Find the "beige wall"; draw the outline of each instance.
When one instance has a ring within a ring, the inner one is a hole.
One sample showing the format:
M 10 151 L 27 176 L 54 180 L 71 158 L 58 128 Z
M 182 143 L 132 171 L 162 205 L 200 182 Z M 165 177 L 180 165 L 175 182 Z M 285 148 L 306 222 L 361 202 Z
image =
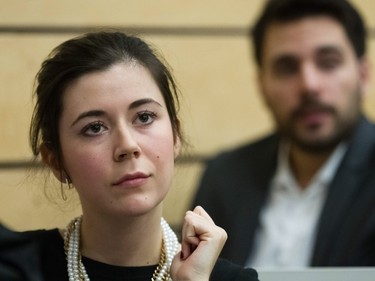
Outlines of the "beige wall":
M 197 28 L 197 32 L 172 34 L 153 32 L 147 32 L 141 35 L 147 40 L 155 44 L 172 66 L 183 95 L 182 114 L 186 133 L 192 145 L 190 154 L 207 156 L 224 149 L 254 138 L 270 130 L 272 126 L 268 115 L 259 99 L 254 77 L 255 75 L 247 39 L 244 32 L 254 18 L 264 0 L 208 1 L 186 1 L 112 0 L 108 1 L 76 0 L 57 1 L 45 0 L 0 0 L 0 87 L 0 116 L 1 120 L 0 155 L 0 165 L 15 161 L 27 161 L 31 156 L 27 138 L 29 121 L 32 108 L 31 94 L 33 78 L 41 62 L 51 49 L 64 40 L 79 34 L 74 31 L 84 27 L 137 27 L 144 28 L 148 27 L 177 28 Z M 51 202 L 45 198 L 43 192 L 45 184 L 43 180 L 37 180 L 39 175 L 28 176 L 28 170 L 23 168 L 4 168 L 0 169 L 0 220 L 17 229 L 45 228 L 64 225 L 71 217 L 80 211 L 75 202 L 64 203 L 60 198 Z M 178 224 L 188 205 L 203 166 L 200 162 L 178 164 L 174 183 L 165 205 L 165 216 L 172 224 Z M 375 30 L 375 2 L 371 0 L 358 0 L 354 2 L 363 13 L 370 29 Z M 371 85 L 365 104 L 365 109 L 371 117 L 375 118 L 375 88 Z M 12 28 L 18 27 L 22 29 L 36 27 L 50 28 L 51 32 L 8 32 Z M 369 54 L 372 62 L 375 62 L 375 37 L 371 36 L 369 42 Z M 56 183 L 46 183 L 50 190 L 59 190 Z M 234 28 L 233 34 L 225 33 L 225 28 Z M 198 32 L 203 28 L 209 29 L 205 35 Z M 217 30 L 218 34 L 209 33 Z M 71 27 L 70 33 L 65 32 Z

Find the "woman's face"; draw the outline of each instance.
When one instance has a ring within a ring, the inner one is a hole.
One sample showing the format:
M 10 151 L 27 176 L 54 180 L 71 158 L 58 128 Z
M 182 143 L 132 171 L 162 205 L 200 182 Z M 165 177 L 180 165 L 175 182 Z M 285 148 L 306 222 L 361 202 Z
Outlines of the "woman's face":
M 79 193 L 84 213 L 90 212 L 102 215 L 141 215 L 159 205 L 166 195 L 170 187 L 173 174 L 174 160 L 179 151 L 179 141 L 174 141 L 172 128 L 164 100 L 162 95 L 147 69 L 133 62 L 117 64 L 104 71 L 86 74 L 71 84 L 64 93 L 63 108 L 59 129 L 64 169 Z M 61 171 L 55 170 L 55 176 L 59 175 Z

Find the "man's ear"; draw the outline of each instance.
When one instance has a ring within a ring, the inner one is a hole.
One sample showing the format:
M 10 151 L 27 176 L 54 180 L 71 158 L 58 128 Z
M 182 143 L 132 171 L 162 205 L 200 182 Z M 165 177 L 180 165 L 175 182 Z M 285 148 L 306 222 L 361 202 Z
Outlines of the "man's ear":
M 61 182 L 65 183 L 65 179 L 66 177 L 65 172 L 60 165 L 56 153 L 49 149 L 45 143 L 40 144 L 40 150 L 42 158 L 42 161 L 49 166 L 56 178 Z
M 369 86 L 371 77 L 371 63 L 367 56 L 365 56 L 361 58 L 359 62 L 360 74 L 360 81 L 361 91 L 362 95 L 366 95 L 368 91 Z

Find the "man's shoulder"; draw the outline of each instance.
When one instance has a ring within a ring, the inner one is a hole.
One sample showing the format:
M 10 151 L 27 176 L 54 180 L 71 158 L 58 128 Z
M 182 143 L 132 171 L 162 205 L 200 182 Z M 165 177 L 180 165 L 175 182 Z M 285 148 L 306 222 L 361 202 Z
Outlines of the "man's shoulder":
M 242 159 L 246 159 L 256 161 L 259 157 L 263 157 L 266 155 L 276 155 L 278 146 L 279 138 L 276 134 L 271 134 L 237 146 L 223 151 L 215 155 L 210 159 L 209 158 L 209 163 L 216 162 L 225 162 L 238 161 Z
M 371 163 L 375 163 L 375 126 L 374 122 L 366 118 L 362 118 L 358 124 L 353 134 L 349 140 L 348 145 L 348 150 L 346 154 L 346 163 L 350 163 L 351 166 L 359 167 Z

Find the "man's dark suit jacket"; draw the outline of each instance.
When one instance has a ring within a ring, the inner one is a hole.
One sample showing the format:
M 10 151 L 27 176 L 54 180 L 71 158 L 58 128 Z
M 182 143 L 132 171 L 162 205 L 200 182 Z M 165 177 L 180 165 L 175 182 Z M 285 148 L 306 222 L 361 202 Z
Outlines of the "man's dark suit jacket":
M 375 266 L 375 126 L 366 119 L 362 118 L 355 132 L 349 141 L 348 149 L 329 188 L 328 194 L 319 220 L 316 239 L 310 266 Z M 255 232 L 259 224 L 259 217 L 260 211 L 267 198 L 271 180 L 275 172 L 279 139 L 275 134 L 254 143 L 243 146 L 231 151 L 222 153 L 208 162 L 192 206 L 202 205 L 212 217 L 216 224 L 224 228 L 228 234 L 228 239 L 222 252 L 222 257 L 242 265 L 244 265 L 253 248 Z

